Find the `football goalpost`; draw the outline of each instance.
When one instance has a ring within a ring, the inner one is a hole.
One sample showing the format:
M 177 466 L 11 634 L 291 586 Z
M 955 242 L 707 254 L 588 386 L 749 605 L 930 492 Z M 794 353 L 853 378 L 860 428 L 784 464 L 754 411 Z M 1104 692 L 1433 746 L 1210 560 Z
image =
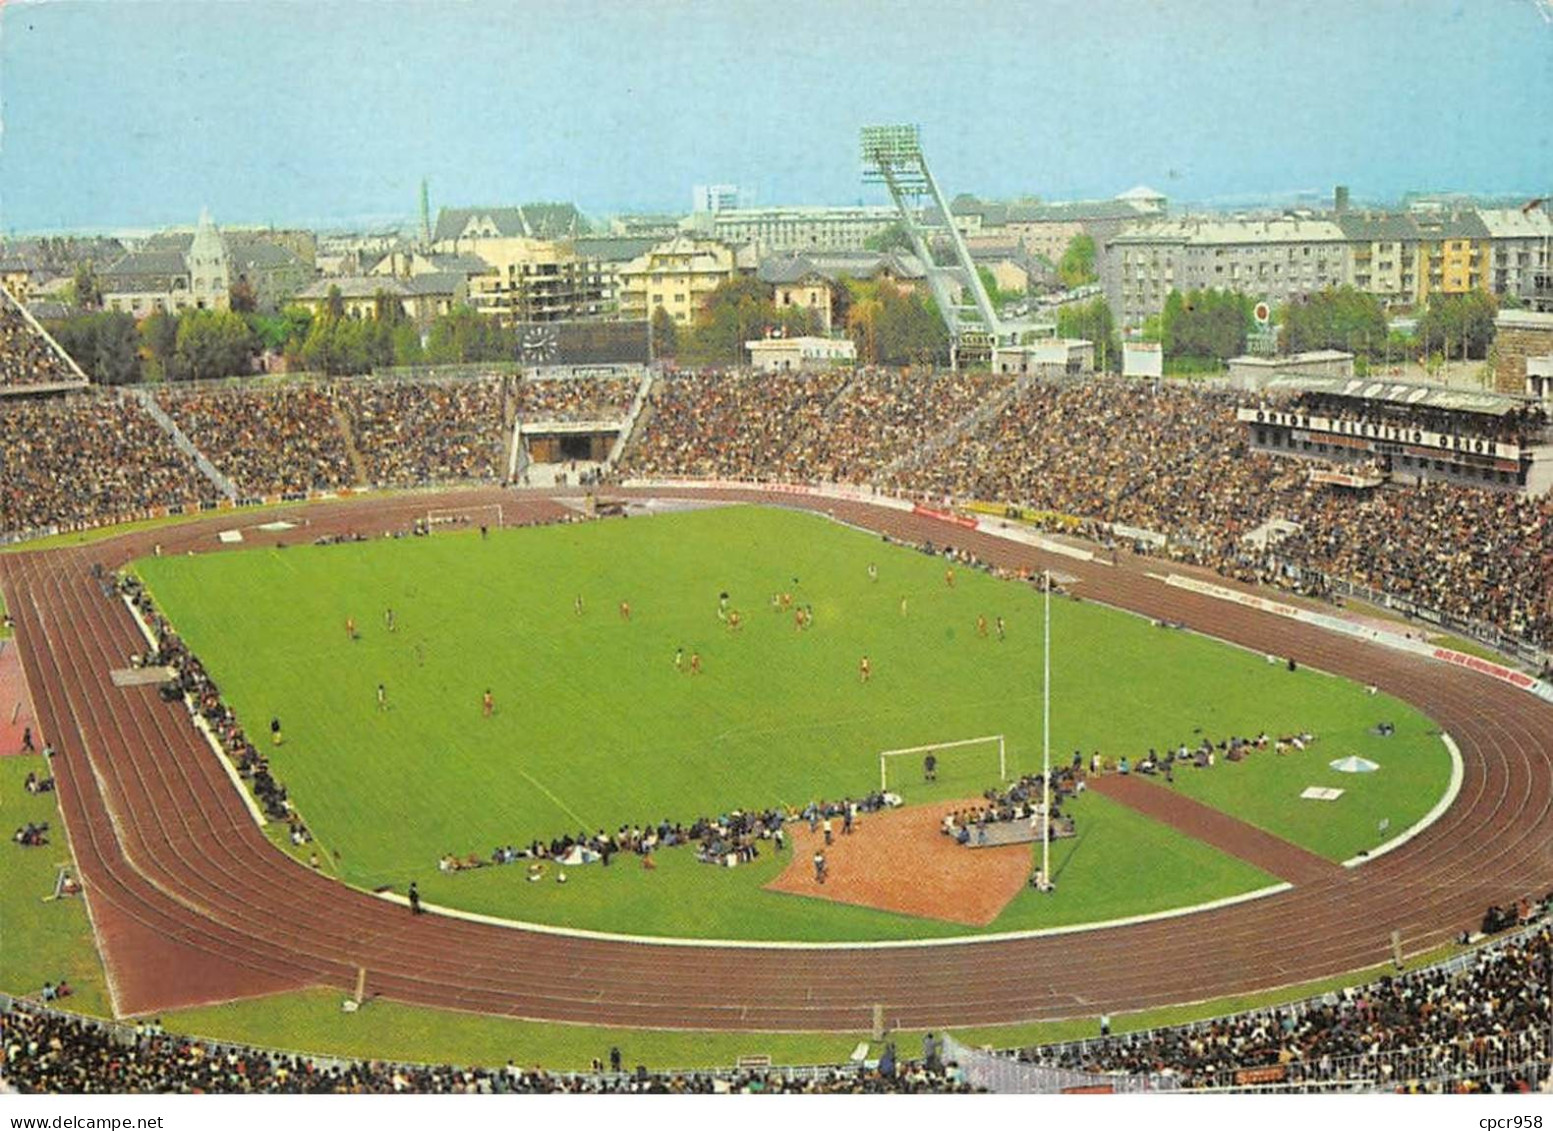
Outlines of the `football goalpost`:
M 887 790 L 889 765 L 892 758 L 916 756 L 920 759 L 932 754 L 936 757 L 946 751 L 974 747 L 983 747 L 989 754 L 995 746 L 997 757 L 998 779 L 1000 783 L 1007 780 L 1005 735 L 995 734 L 981 737 L 882 751 L 879 756 L 881 791 Z
M 426 522 L 428 531 L 435 531 L 439 529 L 468 529 L 481 526 L 500 528 L 503 524 L 503 512 L 501 503 L 492 503 L 453 508 L 427 510 Z

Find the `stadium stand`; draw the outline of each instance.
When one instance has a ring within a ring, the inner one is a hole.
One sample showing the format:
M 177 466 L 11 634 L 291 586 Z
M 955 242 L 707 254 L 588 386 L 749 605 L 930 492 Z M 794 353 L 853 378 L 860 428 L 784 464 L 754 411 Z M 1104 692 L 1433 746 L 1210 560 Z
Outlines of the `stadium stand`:
M 85 385 L 86 378 L 73 362 L 23 310 L 7 289 L 0 285 L 0 392 L 15 390 L 28 391 L 48 387 Z
M 801 1068 L 559 1073 L 507 1064 L 502 1069 L 353 1061 L 260 1049 L 165 1034 L 159 1022 L 115 1024 L 57 1012 L 26 1001 L 9 999 L 4 1008 L 4 1076 L 11 1087 L 24 1094 L 159 1093 L 250 1094 L 364 1094 L 645 1093 L 668 1094 L 733 1093 L 792 1093 L 815 1094 L 961 1092 L 977 1090 L 962 1082 L 954 1065 L 911 1063 Z
M 612 421 L 626 418 L 636 392 L 637 382 L 629 377 L 521 379 L 515 387 L 515 404 L 517 413 L 521 419 L 568 422 L 579 421 Z
M 13 534 L 45 534 L 61 529 L 150 516 L 156 508 L 214 501 L 214 488 L 171 443 L 166 435 L 133 399 L 109 394 L 90 394 L 43 400 L 11 398 L 0 401 L 0 531 Z
M 1025 1064 L 1098 1075 L 1163 1077 L 1176 1089 L 1307 1089 L 1362 1084 L 1377 1090 L 1523 1091 L 1553 1089 L 1549 1070 L 1553 1016 L 1553 931 L 1544 923 L 1507 940 L 1443 964 L 1287 1006 L 1224 1017 L 1192 1025 L 1019 1051 L 1016 1059 Z
M 159 390 L 158 402 L 184 433 L 246 497 L 328 490 L 351 485 L 356 479 L 329 387 L 309 384 L 271 386 L 248 384 L 196 389 Z
M 409 487 L 457 481 L 494 482 L 502 477 L 504 439 L 502 425 L 503 382 L 500 378 L 486 377 L 468 381 L 425 383 L 403 383 L 362 380 L 336 382 L 331 391 L 350 422 L 368 483 L 375 486 Z
M 699 477 L 755 481 L 832 481 L 869 486 L 914 499 L 1008 505 L 1046 525 L 1215 570 L 1227 577 L 1318 596 L 1355 595 L 1384 602 L 1542 665 L 1553 636 L 1553 498 L 1442 482 L 1351 491 L 1311 476 L 1311 464 L 1257 449 L 1237 416 L 1263 401 L 1194 385 L 1145 386 L 1105 379 L 1020 383 L 989 374 L 932 374 L 863 369 L 853 373 L 757 375 L 739 370 L 661 375 L 617 471 L 623 477 Z M 332 491 L 347 487 L 500 481 L 510 420 L 616 420 L 628 415 L 636 387 L 632 378 L 613 374 L 577 379 L 364 380 L 276 385 L 257 381 L 158 391 L 157 400 L 197 449 L 248 498 Z M 0 537 L 139 517 L 158 508 L 211 502 L 213 493 L 142 411 L 105 393 L 46 404 L 0 405 L 0 436 L 8 437 Z M 0 373 L 24 369 L 34 346 L 21 332 L 0 335 Z M 1520 413 L 1489 417 L 1489 426 L 1523 433 L 1540 419 Z M 1283 528 L 1281 538 L 1255 538 L 1271 522 Z

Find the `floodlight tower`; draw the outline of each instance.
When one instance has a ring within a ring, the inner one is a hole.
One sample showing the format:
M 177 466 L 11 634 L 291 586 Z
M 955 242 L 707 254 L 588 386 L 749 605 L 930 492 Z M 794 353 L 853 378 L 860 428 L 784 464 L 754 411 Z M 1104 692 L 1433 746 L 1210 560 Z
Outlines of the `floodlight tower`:
M 860 139 L 864 183 L 885 185 L 890 192 L 914 250 L 923 265 L 931 290 L 950 334 L 952 367 L 957 366 L 962 338 L 983 335 L 992 347 L 1003 343 L 1008 334 L 997 315 L 949 209 L 949 205 L 932 175 L 920 146 L 919 126 L 913 125 L 863 126 Z M 946 240 L 956 260 L 954 266 L 940 266 L 932 255 L 933 244 Z M 971 295 L 972 306 L 955 300 L 956 286 L 963 282 Z M 936 215 L 922 211 L 924 197 L 936 206 Z

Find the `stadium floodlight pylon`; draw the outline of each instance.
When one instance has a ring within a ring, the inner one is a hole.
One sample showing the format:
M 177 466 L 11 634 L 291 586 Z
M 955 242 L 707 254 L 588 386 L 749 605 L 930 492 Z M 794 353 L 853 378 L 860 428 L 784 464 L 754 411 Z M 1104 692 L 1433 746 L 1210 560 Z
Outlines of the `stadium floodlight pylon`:
M 500 503 L 490 503 L 451 508 L 429 509 L 426 518 L 428 533 L 440 527 L 452 527 L 467 528 L 471 526 L 483 526 L 499 528 L 503 527 L 503 509 Z
M 913 125 L 863 126 L 860 137 L 864 183 L 884 185 L 889 190 L 916 255 L 921 261 L 934 298 L 951 337 L 951 368 L 957 368 L 962 341 L 980 336 L 992 347 L 1011 343 L 1018 333 L 1001 323 L 944 196 L 930 170 L 921 147 L 919 126 Z M 939 266 L 932 254 L 935 244 L 948 243 L 954 258 L 954 266 Z M 970 306 L 956 300 L 956 290 L 963 287 L 973 299 Z M 924 198 L 936 207 L 924 212 Z
M 906 748 L 899 748 L 881 751 L 879 756 L 881 780 L 881 791 L 887 790 L 888 759 L 899 756 L 938 754 L 946 750 L 996 743 L 998 755 L 998 783 L 1007 782 L 1006 749 L 1005 736 L 1000 733 L 973 738 L 928 744 Z

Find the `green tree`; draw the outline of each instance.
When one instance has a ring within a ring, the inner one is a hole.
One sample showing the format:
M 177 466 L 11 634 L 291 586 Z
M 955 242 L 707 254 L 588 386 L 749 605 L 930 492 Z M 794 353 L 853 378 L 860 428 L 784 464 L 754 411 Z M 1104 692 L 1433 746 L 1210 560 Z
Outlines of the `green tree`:
M 1057 331 L 1058 337 L 1083 339 L 1094 343 L 1096 368 L 1101 371 L 1116 372 L 1120 370 L 1122 358 L 1121 343 L 1113 314 L 1105 298 L 1098 297 L 1088 302 L 1065 305 L 1058 309 Z
M 392 364 L 398 366 L 407 366 L 421 364 L 424 358 L 420 333 L 412 323 L 405 320 L 392 328 Z
M 846 322 L 849 333 L 856 345 L 858 358 L 863 364 L 877 364 L 879 360 L 878 339 L 878 320 L 883 308 L 883 303 L 879 296 L 879 283 L 846 280 L 850 298 Z
M 653 345 L 653 352 L 656 357 L 673 358 L 678 355 L 678 329 L 671 315 L 660 305 L 654 310 L 651 320 L 651 338 Z
M 1416 335 L 1426 352 L 1437 346 L 1446 358 L 1485 358 L 1493 341 L 1498 307 L 1492 295 L 1480 290 L 1461 294 L 1431 294 L 1425 313 L 1419 319 Z
M 1058 265 L 1058 274 L 1064 286 L 1070 289 L 1094 283 L 1099 279 L 1096 270 L 1096 247 L 1092 236 L 1081 232 L 1070 240 Z
M 878 233 L 865 239 L 864 246 L 866 250 L 878 252 L 915 253 L 910 237 L 902 221 L 893 221 Z
M 99 312 L 79 314 L 50 324 L 49 330 L 59 344 L 94 382 L 107 385 L 134 383 L 141 379 L 140 340 L 134 319 L 123 312 Z
M 1388 333 L 1388 327 L 1383 308 L 1376 297 L 1346 285 L 1324 291 L 1289 303 L 1281 312 L 1281 344 L 1284 350 L 1292 353 L 1323 349 L 1343 350 L 1365 355 L 1369 361 L 1384 354 Z
M 226 377 L 250 372 L 252 359 L 257 350 L 258 342 L 245 320 L 233 311 L 187 310 L 179 319 L 175 349 L 176 366 L 180 376 L 198 380 Z
M 344 317 L 344 302 L 342 293 L 338 285 L 331 285 L 326 294 L 324 314 L 326 318 L 332 321 L 338 321 Z
M 159 309 L 140 323 L 139 331 L 141 347 L 150 364 L 149 376 L 165 380 L 174 378 L 178 319 Z
M 696 317 L 693 334 L 689 340 L 680 342 L 681 351 L 697 363 L 736 364 L 744 359 L 744 342 L 760 337 L 780 323 L 769 287 L 752 277 L 737 277 L 724 282 L 709 293 Z
M 269 315 L 254 314 L 246 318 L 262 350 L 295 354 L 299 352 L 309 333 L 313 320 L 313 314 L 307 307 L 294 304 L 286 307 L 277 314 Z
M 1184 296 L 1174 290 L 1167 298 L 1161 319 L 1161 337 L 1166 360 L 1192 360 L 1221 363 L 1244 353 L 1252 319 L 1253 301 L 1246 295 L 1211 289 L 1190 292 Z
M 103 299 L 101 286 L 92 263 L 87 260 L 76 265 L 73 280 L 74 304 L 85 311 L 101 310 Z
M 896 365 L 936 363 L 947 360 L 949 343 L 948 330 L 934 307 L 914 291 L 902 294 L 892 286 L 884 285 L 879 288 L 880 309 L 876 318 L 876 349 L 879 362 Z

